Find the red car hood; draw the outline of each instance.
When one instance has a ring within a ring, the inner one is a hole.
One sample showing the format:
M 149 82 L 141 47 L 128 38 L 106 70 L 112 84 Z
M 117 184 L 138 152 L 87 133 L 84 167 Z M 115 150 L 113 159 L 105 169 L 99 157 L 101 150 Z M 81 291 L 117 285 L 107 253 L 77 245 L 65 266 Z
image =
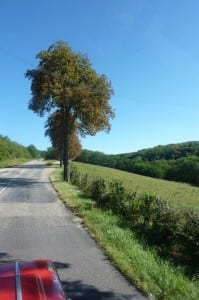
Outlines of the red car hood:
M 36 260 L 38 261 L 25 262 L 23 261 L 11 262 L 4 264 L 0 264 L 0 299 L 5 300 L 65 300 L 67 299 L 64 295 L 62 287 L 59 278 L 55 269 L 51 261 L 47 260 Z

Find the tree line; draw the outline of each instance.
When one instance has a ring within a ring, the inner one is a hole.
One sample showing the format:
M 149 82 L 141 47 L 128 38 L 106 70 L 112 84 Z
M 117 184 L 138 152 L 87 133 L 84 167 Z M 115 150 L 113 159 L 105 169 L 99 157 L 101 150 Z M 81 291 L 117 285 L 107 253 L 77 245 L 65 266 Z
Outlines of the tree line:
M 185 142 L 187 143 L 172 144 L 164 146 L 158 146 L 150 149 L 146 149 L 138 151 L 133 153 L 114 155 L 108 155 L 97 151 L 83 150 L 81 154 L 76 158 L 76 161 L 92 164 L 105 166 L 130 172 L 135 173 L 141 175 L 175 181 L 184 182 L 196 185 L 199 185 L 199 142 Z
M 34 158 L 38 158 L 42 156 L 43 154 L 43 152 L 37 149 L 34 145 L 30 145 L 27 147 L 24 146 L 18 143 L 11 140 L 6 136 L 0 135 L 0 162 L 7 160 L 13 159 L 18 158 L 16 159 L 25 158 L 29 159 Z

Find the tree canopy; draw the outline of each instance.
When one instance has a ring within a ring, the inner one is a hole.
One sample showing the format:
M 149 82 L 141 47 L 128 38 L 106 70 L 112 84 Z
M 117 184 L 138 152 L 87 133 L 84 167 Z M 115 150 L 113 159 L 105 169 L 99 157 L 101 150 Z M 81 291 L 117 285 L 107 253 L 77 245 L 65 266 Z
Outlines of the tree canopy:
M 64 41 L 59 41 L 52 45 L 45 51 L 41 51 L 36 57 L 39 61 L 38 68 L 26 71 L 26 77 L 32 80 L 31 89 L 32 93 L 32 97 L 29 103 L 29 108 L 42 117 L 45 112 L 49 112 L 59 109 L 63 125 L 63 138 L 64 160 L 64 179 L 69 179 L 69 165 L 68 161 L 69 155 L 69 136 L 74 130 L 75 125 L 77 128 L 77 132 L 83 136 L 88 135 L 94 135 L 101 130 L 109 132 L 110 128 L 109 120 L 114 117 L 114 113 L 109 103 L 113 90 L 110 82 L 105 75 L 100 75 L 93 69 L 87 56 L 73 51 Z

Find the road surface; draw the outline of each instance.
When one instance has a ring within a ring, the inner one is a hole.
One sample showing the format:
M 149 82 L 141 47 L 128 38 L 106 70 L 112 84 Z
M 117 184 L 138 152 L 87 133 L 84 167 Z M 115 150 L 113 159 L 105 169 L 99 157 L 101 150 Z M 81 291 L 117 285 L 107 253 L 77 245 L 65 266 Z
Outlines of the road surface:
M 47 258 L 54 261 L 62 282 L 65 291 L 68 296 L 73 299 L 100 300 L 120 299 L 137 300 L 146 299 L 133 286 L 129 284 L 115 268 L 110 263 L 107 258 L 102 252 L 84 229 L 80 225 L 77 218 L 70 212 L 58 198 L 50 183 L 48 178 L 52 168 L 44 165 L 39 161 L 36 161 L 17 167 L 0 170 L 0 261 L 14 260 L 16 259 L 27 260 Z

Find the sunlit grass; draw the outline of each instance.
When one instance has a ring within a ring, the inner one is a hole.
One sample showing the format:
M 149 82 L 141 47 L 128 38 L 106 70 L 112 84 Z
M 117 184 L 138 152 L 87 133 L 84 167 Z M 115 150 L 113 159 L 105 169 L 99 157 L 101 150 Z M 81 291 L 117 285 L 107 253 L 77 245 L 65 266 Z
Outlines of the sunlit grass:
M 60 197 L 67 205 L 80 214 L 83 219 L 84 223 L 112 261 L 123 274 L 142 291 L 146 294 L 152 293 L 156 298 L 154 299 L 169 300 L 182 300 L 186 299 L 193 300 L 199 299 L 199 286 L 197 281 L 193 282 L 186 277 L 185 276 L 182 269 L 176 268 L 167 262 L 160 259 L 154 251 L 143 246 L 135 237 L 132 231 L 127 228 L 121 228 L 119 218 L 106 211 L 102 211 L 96 207 L 94 202 L 90 199 L 81 197 L 81 193 L 77 188 L 62 181 L 62 169 L 56 169 L 51 176 L 53 183 Z
M 199 187 L 192 186 L 188 184 L 175 182 L 164 180 L 152 178 L 131 173 L 119 170 L 98 166 L 76 162 L 73 162 L 73 165 L 77 167 L 80 172 L 84 174 L 86 173 L 91 176 L 95 175 L 110 180 L 112 179 L 122 181 L 125 187 L 129 190 L 137 192 L 139 194 L 146 193 L 159 196 L 162 199 L 171 201 L 184 207 L 188 207 L 196 209 L 199 209 Z
M 26 162 L 30 161 L 30 157 L 29 159 L 25 158 L 13 158 L 15 159 L 0 160 L 0 168 L 4 168 L 11 167 L 22 164 Z

